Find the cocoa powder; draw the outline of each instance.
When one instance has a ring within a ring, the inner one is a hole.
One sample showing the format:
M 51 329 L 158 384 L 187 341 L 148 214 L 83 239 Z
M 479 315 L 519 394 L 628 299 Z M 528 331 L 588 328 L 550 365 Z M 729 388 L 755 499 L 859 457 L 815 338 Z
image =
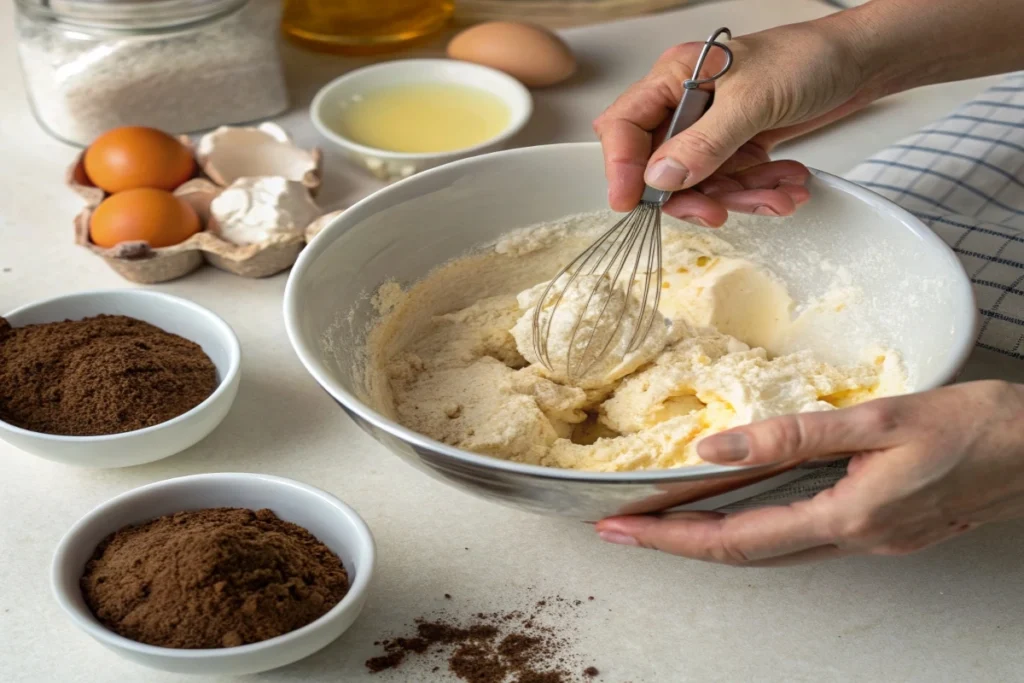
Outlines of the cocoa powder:
M 139 642 L 171 648 L 223 648 L 262 641 L 295 630 L 324 615 L 340 601 L 348 591 L 348 575 L 341 561 L 331 550 L 302 527 L 279 519 L 272 511 L 231 508 L 213 508 L 169 515 L 115 532 L 98 545 L 81 578 L 81 590 L 88 607 L 104 626 L 123 636 Z
M 198 344 L 134 318 L 117 315 L 103 315 L 77 320 L 14 327 L 0 317 L 0 420 L 28 430 L 50 434 L 81 436 L 121 433 L 151 426 L 181 415 L 205 400 L 215 389 L 218 383 L 215 365 Z
M 569 616 L 584 603 L 556 596 L 534 602 L 530 609 L 499 612 L 477 612 L 468 619 L 450 616 L 443 612 L 415 620 L 413 634 L 385 639 L 373 643 L 383 648 L 383 653 L 364 662 L 371 674 L 399 668 L 406 671 L 403 680 L 428 680 L 437 676 L 426 676 L 425 668 L 407 670 L 410 656 L 423 656 L 430 672 L 436 674 L 441 668 L 433 662 L 440 660 L 455 677 L 468 683 L 568 683 L 572 681 L 591 680 L 599 674 L 594 666 L 583 667 L 573 649 L 567 629 Z M 444 594 L 445 600 L 451 600 L 450 594 Z M 545 621 L 557 624 L 548 626 Z

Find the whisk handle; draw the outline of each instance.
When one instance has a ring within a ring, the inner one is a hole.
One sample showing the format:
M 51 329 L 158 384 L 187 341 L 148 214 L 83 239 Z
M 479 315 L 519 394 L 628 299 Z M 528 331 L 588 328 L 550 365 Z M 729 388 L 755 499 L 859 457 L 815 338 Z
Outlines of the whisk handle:
M 684 130 L 692 126 L 696 121 L 702 117 L 708 107 L 711 96 L 711 92 L 697 88 L 684 87 L 683 95 L 675 111 L 666 134 L 666 139 L 673 137 Z
M 722 34 L 731 40 L 732 34 L 728 28 L 720 27 L 706 40 L 695 65 L 692 77 L 683 83 L 683 94 L 671 120 L 667 132 L 666 139 L 672 138 L 698 121 L 710 105 L 711 92 L 699 89 L 701 85 L 713 83 L 729 71 L 733 63 L 734 54 L 727 45 L 717 40 Z M 717 73 L 701 79 L 702 68 L 712 47 L 717 47 L 724 53 L 725 63 Z M 647 186 L 642 196 L 641 202 L 663 205 L 673 192 L 658 190 Z
M 693 125 L 696 121 L 702 117 L 708 106 L 711 96 L 710 92 L 697 88 L 684 87 L 682 98 L 672 117 L 665 139 L 667 140 Z M 673 192 L 660 190 L 646 186 L 641 201 L 663 205 Z

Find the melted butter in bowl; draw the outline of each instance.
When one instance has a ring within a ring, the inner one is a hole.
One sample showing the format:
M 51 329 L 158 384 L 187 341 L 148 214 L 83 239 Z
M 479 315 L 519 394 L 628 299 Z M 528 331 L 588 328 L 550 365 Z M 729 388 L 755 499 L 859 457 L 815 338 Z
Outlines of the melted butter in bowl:
M 470 86 L 442 83 L 422 83 L 383 88 L 358 95 L 340 105 L 332 117 L 328 112 L 327 122 L 341 134 L 362 145 L 392 152 L 417 153 L 449 152 L 473 147 L 497 136 L 508 126 L 511 111 L 500 97 L 482 89 Z
M 532 113 L 532 99 L 527 89 L 511 76 L 488 67 L 454 60 L 424 59 L 394 61 L 363 68 L 345 75 L 326 85 L 315 97 L 311 106 L 311 117 L 317 130 L 351 159 L 382 179 L 393 180 L 464 157 L 500 149 L 526 124 Z

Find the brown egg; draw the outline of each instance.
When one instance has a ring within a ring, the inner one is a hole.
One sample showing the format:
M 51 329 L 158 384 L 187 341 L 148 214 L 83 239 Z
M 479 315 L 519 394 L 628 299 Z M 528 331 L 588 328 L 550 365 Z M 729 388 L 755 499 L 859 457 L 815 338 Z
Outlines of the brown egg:
M 135 188 L 146 187 L 171 191 L 192 177 L 195 164 L 191 151 L 177 139 L 157 129 L 130 126 L 113 129 L 99 136 L 85 152 L 83 161 L 86 174 L 93 184 L 110 193 L 116 193 Z
M 200 222 L 196 211 L 185 201 L 164 190 L 149 188 L 136 188 L 112 195 L 103 201 L 94 211 L 90 220 L 90 238 L 97 246 L 108 248 L 123 242 L 144 241 L 154 248 L 166 247 L 181 243 L 200 230 Z
M 567 45 L 556 35 L 544 28 L 530 24 L 510 22 L 487 22 L 468 28 L 457 35 L 448 43 L 447 55 L 454 59 L 476 63 L 500 70 L 516 78 L 529 87 L 546 87 L 563 81 L 572 75 L 576 68 L 575 60 Z

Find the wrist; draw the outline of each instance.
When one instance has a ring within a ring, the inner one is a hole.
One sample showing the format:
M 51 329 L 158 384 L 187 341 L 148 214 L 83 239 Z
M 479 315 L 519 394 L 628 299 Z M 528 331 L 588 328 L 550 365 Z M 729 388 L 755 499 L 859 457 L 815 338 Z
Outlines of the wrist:
M 908 56 L 899 54 L 901 47 L 898 23 L 891 23 L 894 17 L 888 16 L 898 1 L 872 2 L 822 18 L 818 22 L 827 39 L 839 46 L 845 56 L 857 68 L 860 94 L 872 100 L 914 87 L 908 83 L 908 75 L 913 73 Z
M 926 85 L 1024 69 L 1024 51 L 1020 50 L 1019 26 L 1024 25 L 1024 2 L 999 0 L 872 0 L 863 5 L 834 14 L 821 20 L 834 38 L 844 44 L 861 70 L 865 89 L 879 97 Z

